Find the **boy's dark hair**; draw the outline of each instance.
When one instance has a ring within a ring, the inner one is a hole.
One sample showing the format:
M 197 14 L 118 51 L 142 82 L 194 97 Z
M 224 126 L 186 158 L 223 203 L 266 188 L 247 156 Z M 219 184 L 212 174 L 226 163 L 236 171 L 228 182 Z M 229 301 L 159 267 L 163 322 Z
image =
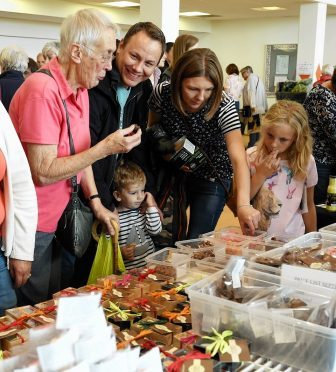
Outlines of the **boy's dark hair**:
M 146 183 L 146 177 L 142 169 L 136 164 L 132 162 L 128 161 L 126 162 L 122 161 L 116 169 L 114 177 L 114 189 L 119 192 L 126 187 L 132 184 L 142 182 Z

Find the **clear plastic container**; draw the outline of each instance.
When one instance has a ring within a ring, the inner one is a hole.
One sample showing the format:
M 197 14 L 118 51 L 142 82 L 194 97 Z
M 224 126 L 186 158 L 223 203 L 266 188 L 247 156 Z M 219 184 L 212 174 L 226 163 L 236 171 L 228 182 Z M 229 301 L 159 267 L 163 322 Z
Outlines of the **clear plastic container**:
M 215 255 L 216 250 L 221 249 L 225 246 L 222 243 L 212 240 L 205 238 L 200 238 L 196 239 L 186 240 L 175 242 L 178 249 L 186 252 L 191 253 L 191 258 L 200 259 Z
M 235 337 L 246 339 L 250 342 L 250 351 L 257 354 L 306 371 L 336 371 L 336 329 L 329 328 L 294 318 L 288 315 L 262 307 L 252 307 L 245 304 L 234 302 L 214 295 L 217 281 L 224 275 L 225 269 L 194 284 L 187 289 L 191 304 L 192 320 L 193 331 L 197 334 L 203 334 L 209 332 L 213 328 L 220 332 L 227 330 L 232 330 Z M 280 288 L 280 277 L 247 269 L 244 272 L 245 279 L 250 285 L 264 287 L 274 286 Z M 330 301 L 329 297 L 307 291 L 296 290 L 297 298 L 303 298 L 313 307 Z
M 246 247 L 247 243 L 256 240 L 245 237 L 244 235 L 235 234 L 224 232 L 215 232 L 214 238 L 208 237 L 208 239 L 215 244 L 217 244 L 221 247 L 225 249 L 225 253 L 229 255 L 246 256 L 251 254 Z
M 231 234 L 234 234 L 243 235 L 241 228 L 238 226 L 228 226 L 216 231 L 212 231 L 201 235 L 200 237 L 214 237 L 215 233 L 219 231 L 223 232 L 227 232 Z
M 266 241 L 270 241 L 278 243 L 282 243 L 282 245 L 283 245 L 297 238 L 298 237 L 293 234 L 288 234 L 282 233 L 284 234 L 273 234 L 266 236 Z
M 257 240 L 253 241 L 250 241 L 246 242 L 246 247 L 249 251 L 258 252 L 267 252 L 281 247 L 285 244 L 278 241 L 271 241 L 273 240 L 266 241 L 262 241 Z
M 320 266 L 316 264 L 320 261 L 313 262 L 309 265 L 301 262 L 301 259 L 295 262 L 295 252 L 298 252 L 297 257 L 300 258 L 301 250 L 309 248 L 316 248 L 313 254 L 323 254 L 327 253 L 335 247 L 335 252 L 332 256 L 336 255 L 336 234 L 329 234 L 322 232 L 312 232 L 306 234 L 287 243 L 281 247 L 261 254 L 257 254 L 251 257 L 252 261 L 265 264 L 268 262 L 270 265 L 281 266 L 283 261 L 282 259 L 285 253 L 289 252 L 293 253 L 291 261 L 292 262 L 284 261 L 287 264 L 295 265 L 330 271 L 336 271 L 336 265 L 335 270 L 332 268 L 328 268 L 327 263 Z
M 225 253 L 225 249 L 224 249 L 216 251 L 215 257 L 212 257 L 206 258 L 202 261 L 208 264 L 211 264 L 222 269 L 226 266 L 232 257 L 232 255 L 228 255 Z M 250 269 L 275 275 L 280 275 L 281 272 L 279 268 L 275 268 L 270 266 L 263 265 L 250 261 L 246 259 L 244 265 L 244 267 Z
M 209 263 L 204 260 L 197 260 L 191 259 L 191 260 L 182 265 L 177 266 L 177 271 L 176 280 L 180 282 L 189 283 L 194 283 L 203 279 L 217 272 L 223 268 L 219 266 Z
M 216 245 L 213 241 L 203 237 L 200 238 L 187 240 L 178 241 L 175 243 L 177 247 L 177 248 L 182 249 L 188 251 L 192 251 L 207 248 L 212 248 L 216 249 L 218 248 L 222 248 L 223 245 L 217 244 Z
M 336 223 L 334 223 L 329 225 L 328 225 L 319 229 L 319 232 L 331 234 L 336 234 Z
M 167 277 L 174 278 L 172 279 L 177 280 L 177 268 L 183 266 L 186 262 L 190 261 L 191 252 L 182 251 L 175 248 L 165 248 L 149 255 L 145 259 L 149 268 L 155 269 L 157 273 Z
M 201 235 L 201 237 L 203 237 L 208 238 L 206 237 L 214 238 L 216 237 L 220 239 L 221 235 L 224 234 L 230 234 L 228 235 L 234 234 L 243 236 L 246 239 L 253 239 L 251 240 L 259 239 L 264 240 L 267 236 L 267 232 L 258 230 L 256 230 L 253 236 L 247 235 L 243 235 L 241 228 L 238 226 L 228 226 L 218 230 L 209 232 Z

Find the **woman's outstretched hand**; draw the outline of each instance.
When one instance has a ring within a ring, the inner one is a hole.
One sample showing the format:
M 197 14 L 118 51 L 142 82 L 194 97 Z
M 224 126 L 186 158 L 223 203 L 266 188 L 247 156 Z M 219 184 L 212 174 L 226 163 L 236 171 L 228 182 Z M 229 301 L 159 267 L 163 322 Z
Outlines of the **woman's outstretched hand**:
M 260 219 L 260 213 L 258 210 L 254 209 L 252 205 L 247 205 L 245 206 L 238 206 L 237 214 L 239 221 L 243 234 L 248 235 L 254 235 L 255 231 L 258 227 L 258 226 Z

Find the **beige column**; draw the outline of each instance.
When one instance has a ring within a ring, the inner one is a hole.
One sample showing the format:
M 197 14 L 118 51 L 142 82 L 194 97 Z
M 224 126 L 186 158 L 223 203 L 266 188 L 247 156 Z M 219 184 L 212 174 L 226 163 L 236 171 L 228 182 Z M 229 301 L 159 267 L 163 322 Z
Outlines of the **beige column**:
M 167 42 L 174 41 L 179 34 L 179 16 L 180 0 L 141 0 L 140 5 L 140 21 L 150 21 L 154 23 L 161 28 L 165 35 Z
M 300 9 L 299 40 L 297 62 L 297 78 L 305 78 L 309 76 L 315 79 L 315 72 L 319 64 L 322 67 L 323 61 L 325 35 L 325 31 L 327 8 L 327 0 L 323 3 L 303 4 Z

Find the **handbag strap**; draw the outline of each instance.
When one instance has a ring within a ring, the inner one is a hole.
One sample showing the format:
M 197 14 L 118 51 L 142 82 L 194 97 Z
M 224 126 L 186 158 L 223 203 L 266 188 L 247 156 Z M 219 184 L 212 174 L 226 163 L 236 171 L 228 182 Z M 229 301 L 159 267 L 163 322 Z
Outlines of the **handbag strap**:
M 70 150 L 70 155 L 74 155 L 76 153 L 70 125 L 70 119 L 65 100 L 61 98 L 65 110 L 66 116 L 66 120 L 68 133 Z M 75 175 L 70 178 L 72 189 L 73 187 L 73 192 L 77 193 L 78 189 L 77 176 Z M 40 69 L 35 72 L 43 73 L 49 76 L 55 80 L 50 70 L 48 69 Z

